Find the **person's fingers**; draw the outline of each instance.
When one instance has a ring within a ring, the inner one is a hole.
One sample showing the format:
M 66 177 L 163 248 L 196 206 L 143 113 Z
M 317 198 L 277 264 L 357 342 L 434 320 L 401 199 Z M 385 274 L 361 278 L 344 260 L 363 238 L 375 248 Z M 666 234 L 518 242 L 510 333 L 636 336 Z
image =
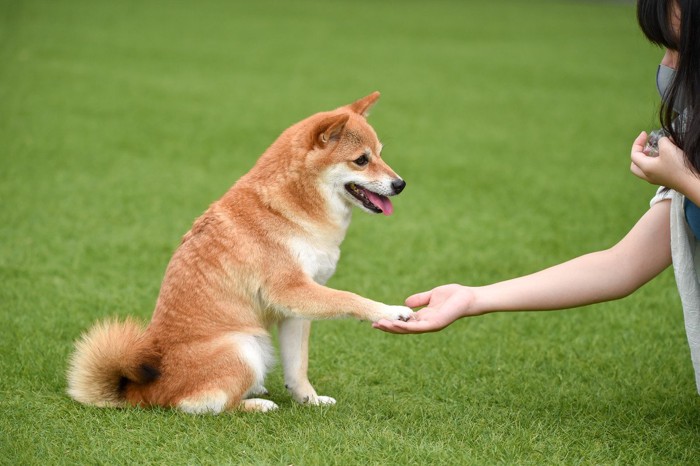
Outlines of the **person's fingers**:
M 372 324 L 373 328 L 381 330 L 385 332 L 399 334 L 408 334 L 432 332 L 439 330 L 442 327 L 436 327 L 431 321 L 391 321 L 383 319 Z
M 638 177 L 648 181 L 647 172 L 650 164 L 656 163 L 656 157 L 650 157 L 641 151 L 637 151 L 633 150 L 631 153 L 631 164 L 630 169 L 634 175 Z
M 642 170 L 633 162 L 632 162 L 630 166 L 630 171 L 636 176 L 642 179 L 647 181 L 646 176 Z
M 410 326 L 404 326 L 408 322 L 397 320 L 393 321 L 386 319 L 382 319 L 372 324 L 373 327 L 384 330 L 395 331 L 403 329 L 410 328 Z
M 633 151 L 630 156 L 632 163 L 641 168 L 642 167 L 649 162 L 649 159 L 654 159 L 654 157 L 650 157 L 645 154 L 642 152 L 637 151 Z
M 379 320 L 379 321 L 372 323 L 372 327 L 379 330 L 390 333 L 404 333 L 398 330 L 400 329 L 394 325 L 395 321 L 391 321 L 384 319 Z
M 644 148 L 645 145 L 648 137 L 646 132 L 642 131 L 633 142 L 632 152 L 643 152 Z
M 430 298 L 432 294 L 432 290 L 419 293 L 409 296 L 405 301 L 405 306 L 413 308 L 427 305 L 430 301 Z

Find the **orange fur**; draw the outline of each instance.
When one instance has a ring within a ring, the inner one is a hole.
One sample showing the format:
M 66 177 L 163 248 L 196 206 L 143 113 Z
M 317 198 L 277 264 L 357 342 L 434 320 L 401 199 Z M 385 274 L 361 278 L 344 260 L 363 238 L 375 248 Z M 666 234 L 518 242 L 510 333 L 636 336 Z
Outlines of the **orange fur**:
M 365 116 L 380 94 L 375 93 L 344 107 L 314 115 L 288 128 L 262 155 L 254 167 L 193 223 L 168 264 L 151 323 L 143 331 L 130 322 L 100 324 L 85 335 L 74 353 L 68 373 L 69 395 L 81 402 L 101 406 L 133 405 L 178 407 L 189 412 L 219 412 L 226 409 L 267 410 L 275 405 L 265 400 L 243 400 L 260 390 L 270 359 L 269 326 L 280 323 L 285 380 L 295 400 L 314 404 L 329 403 L 333 399 L 317 395 L 306 377 L 308 320 L 349 316 L 369 320 L 405 318 L 411 311 L 401 306 L 387 306 L 348 292 L 330 289 L 323 285 L 333 271 L 350 217 L 353 200 L 339 183 L 345 178 L 384 187 L 400 179 L 380 157 L 381 145 Z M 368 164 L 360 167 L 355 161 L 363 153 L 370 155 Z

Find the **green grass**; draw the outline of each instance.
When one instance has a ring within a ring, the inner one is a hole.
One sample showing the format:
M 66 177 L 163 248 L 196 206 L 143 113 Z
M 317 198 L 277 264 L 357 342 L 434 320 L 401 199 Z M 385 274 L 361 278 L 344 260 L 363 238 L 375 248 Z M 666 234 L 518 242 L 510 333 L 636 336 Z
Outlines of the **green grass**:
M 166 410 L 102 410 L 80 406 L 65 395 L 65 367 L 74 339 L 97 319 L 111 315 L 150 317 L 166 262 L 194 218 L 241 176 L 284 128 L 315 111 L 331 109 L 379 89 L 384 94 L 370 119 L 385 144 L 384 156 L 409 183 L 391 218 L 355 214 L 332 285 L 391 303 L 441 283 L 483 284 L 523 274 L 616 242 L 645 210 L 654 189 L 628 173 L 630 143 L 641 130 L 655 127 L 654 75 L 661 52 L 647 44 L 635 24 L 633 5 L 624 2 L 542 1 L 331 2 L 3 1 L 0 7 L 0 463 L 13 464 L 692 464 L 700 454 L 700 403 L 695 389 L 679 301 L 670 270 L 628 299 L 567 312 L 497 314 L 461 321 L 439 334 L 406 337 L 387 335 L 352 320 L 315 323 L 311 347 L 311 377 L 320 394 L 337 397 L 338 406 L 318 409 L 295 406 L 286 394 L 278 366 L 267 382 L 280 411 L 264 415 L 232 413 L 219 416 L 190 416 Z

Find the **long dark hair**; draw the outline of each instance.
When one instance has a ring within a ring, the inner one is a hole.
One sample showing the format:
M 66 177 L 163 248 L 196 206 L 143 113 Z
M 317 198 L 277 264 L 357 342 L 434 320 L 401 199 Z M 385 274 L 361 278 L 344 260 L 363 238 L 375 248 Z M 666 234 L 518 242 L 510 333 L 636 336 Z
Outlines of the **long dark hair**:
M 660 119 L 662 127 L 670 133 L 676 145 L 684 151 L 687 162 L 700 175 L 700 115 L 695 114 L 700 108 L 700 25 L 700 0 L 637 0 L 637 17 L 639 25 L 648 40 L 655 44 L 679 52 L 675 78 L 667 94 L 666 102 L 662 102 L 660 110 Z M 682 94 L 687 109 L 681 121 L 675 124 L 671 124 L 678 116 L 673 109 L 682 105 L 674 105 Z M 678 6 L 680 14 L 680 34 L 676 35 L 671 26 L 674 4 Z

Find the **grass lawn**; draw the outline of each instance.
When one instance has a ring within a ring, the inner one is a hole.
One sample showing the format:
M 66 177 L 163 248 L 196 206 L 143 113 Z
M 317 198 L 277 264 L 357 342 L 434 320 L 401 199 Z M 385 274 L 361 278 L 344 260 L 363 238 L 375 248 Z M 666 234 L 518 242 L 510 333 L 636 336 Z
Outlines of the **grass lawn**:
M 523 274 L 615 243 L 645 211 L 655 188 L 629 174 L 629 147 L 639 131 L 656 127 L 655 70 L 662 53 L 641 37 L 630 2 L 562 1 L 231 1 L 0 1 L 0 464 L 21 464 L 697 464 L 700 449 L 700 411 L 675 283 L 670 269 L 625 300 L 565 312 L 496 314 L 461 321 L 441 333 L 421 336 L 389 336 L 351 319 L 316 323 L 312 332 L 310 376 L 320 394 L 337 397 L 335 408 L 297 407 L 286 394 L 278 366 L 266 383 L 281 409 L 275 413 L 192 416 L 165 410 L 105 410 L 78 405 L 66 396 L 65 368 L 74 340 L 96 320 L 108 316 L 150 317 L 167 261 L 194 218 L 241 176 L 284 128 L 314 112 L 334 108 L 380 89 L 383 95 L 370 119 L 385 145 L 384 157 L 409 183 L 391 218 L 355 213 L 337 272 L 329 285 L 390 303 L 400 303 L 407 295 L 444 283 L 484 284 Z

